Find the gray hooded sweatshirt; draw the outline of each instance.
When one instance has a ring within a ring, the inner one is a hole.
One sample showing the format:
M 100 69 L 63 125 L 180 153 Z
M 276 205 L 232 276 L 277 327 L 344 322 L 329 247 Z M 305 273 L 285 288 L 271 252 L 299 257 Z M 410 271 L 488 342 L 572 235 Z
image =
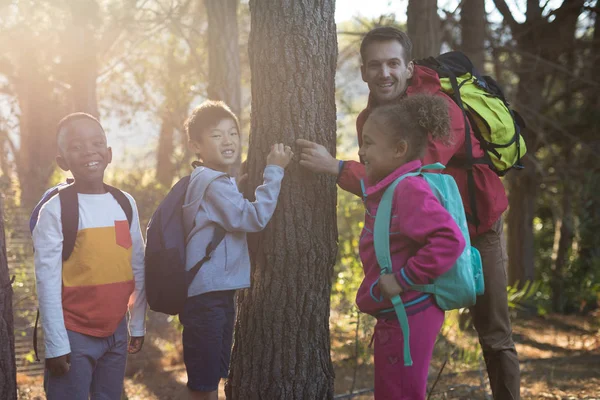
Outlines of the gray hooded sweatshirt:
M 188 291 L 188 297 L 214 291 L 233 290 L 250 287 L 250 262 L 246 237 L 246 232 L 257 232 L 263 230 L 274 213 L 285 169 L 274 165 L 268 165 L 263 172 L 264 183 L 256 189 L 254 202 L 245 199 L 238 190 L 234 181 L 224 173 L 204 167 L 198 167 L 192 172 L 183 208 L 183 215 L 186 232 L 188 232 L 186 248 L 186 269 L 189 270 L 204 257 L 206 248 L 212 239 L 216 225 L 222 226 L 227 232 L 224 238 L 213 252 L 211 259 L 204 264 L 190 285 Z

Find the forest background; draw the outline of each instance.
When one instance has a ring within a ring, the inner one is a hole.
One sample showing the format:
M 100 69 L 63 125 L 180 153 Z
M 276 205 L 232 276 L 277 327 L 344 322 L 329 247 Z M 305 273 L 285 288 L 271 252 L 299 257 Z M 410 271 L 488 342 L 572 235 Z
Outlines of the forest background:
M 360 77 L 359 45 L 362 35 L 375 26 L 393 25 L 407 31 L 414 42 L 416 59 L 451 50 L 464 50 L 480 70 L 495 77 L 512 104 L 527 120 L 525 170 L 511 172 L 504 180 L 511 204 L 506 216 L 509 290 L 519 351 L 524 362 L 524 396 L 591 396 L 600 392 L 598 316 L 600 277 L 600 175 L 599 96 L 600 22 L 598 1 L 570 0 L 371 1 L 367 4 L 349 0 L 245 1 L 229 0 L 0 0 L 0 189 L 2 193 L 6 250 L 0 264 L 0 312 L 4 317 L 0 336 L 14 332 L 19 398 L 42 396 L 39 386 L 40 363 L 35 363 L 30 343 L 35 315 L 35 294 L 28 215 L 45 189 L 67 177 L 55 167 L 55 125 L 67 112 L 84 111 L 100 117 L 116 156 L 107 171 L 107 181 L 136 197 L 143 226 L 175 180 L 189 172 L 191 158 L 181 126 L 192 108 L 207 98 L 225 100 L 240 117 L 253 188 L 258 183 L 269 143 L 305 136 L 321 142 L 343 159 L 357 159 L 355 119 L 366 103 L 368 89 Z M 276 285 L 281 276 L 266 267 L 278 265 L 285 275 L 293 269 L 315 272 L 320 283 L 286 280 L 284 293 L 241 295 L 237 342 L 251 344 L 262 339 L 245 330 L 253 318 L 272 331 L 284 330 L 267 317 L 250 313 L 248 304 L 274 310 L 281 296 L 292 296 L 281 312 L 299 315 L 292 325 L 305 333 L 302 339 L 319 357 L 303 359 L 301 346 L 287 355 L 296 361 L 281 364 L 284 377 L 308 371 L 315 362 L 324 362 L 314 387 L 301 389 L 292 384 L 274 385 L 269 393 L 325 393 L 324 398 L 360 391 L 368 399 L 372 387 L 371 318 L 358 314 L 353 299 L 362 277 L 357 245 L 362 226 L 363 206 L 353 195 L 333 189 L 332 179 L 311 176 L 293 166 L 290 179 L 305 184 L 305 193 L 291 183 L 284 185 L 284 199 L 267 233 L 254 239 L 255 278 Z M 176 398 L 184 383 L 177 320 L 151 313 L 145 355 L 131 359 L 126 391 L 129 398 Z M 481 355 L 466 312 L 448 314 L 431 371 L 432 384 L 443 365 L 442 377 L 432 395 L 487 399 L 489 392 Z M 251 383 L 235 376 L 236 367 L 258 356 L 239 347 L 235 349 L 231 380 L 243 388 Z M 260 364 L 272 364 L 291 339 L 285 334 Z M 277 84 L 293 90 L 320 87 L 291 97 L 278 97 Z M 314 237 L 288 235 L 290 227 L 315 230 Z M 313 329 L 310 314 L 323 323 L 323 329 Z M 255 379 L 273 381 L 272 370 Z M 311 248 L 307 261 L 298 255 Z M 312 305 L 298 311 L 297 302 Z M 14 275 L 13 294 L 7 288 Z M 315 31 L 324 41 L 314 41 Z M 315 199 L 324 205 L 315 209 Z

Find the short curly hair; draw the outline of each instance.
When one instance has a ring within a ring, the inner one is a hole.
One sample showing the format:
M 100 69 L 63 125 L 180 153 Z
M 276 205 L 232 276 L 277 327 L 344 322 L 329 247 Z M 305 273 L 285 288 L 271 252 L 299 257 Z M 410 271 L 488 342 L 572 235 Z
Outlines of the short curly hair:
M 408 160 L 421 159 L 425 152 L 429 135 L 435 140 L 441 141 L 447 144 L 451 143 L 451 126 L 447 99 L 429 94 L 416 94 L 407 97 L 395 104 L 378 107 L 372 112 L 368 119 L 378 127 L 381 131 L 397 140 L 405 140 L 408 144 L 409 152 L 406 156 Z
M 198 142 L 203 134 L 206 130 L 215 126 L 223 119 L 230 119 L 235 122 L 238 132 L 240 131 L 238 118 L 236 116 L 226 103 L 222 101 L 206 100 L 194 109 L 184 124 L 184 129 L 189 140 Z

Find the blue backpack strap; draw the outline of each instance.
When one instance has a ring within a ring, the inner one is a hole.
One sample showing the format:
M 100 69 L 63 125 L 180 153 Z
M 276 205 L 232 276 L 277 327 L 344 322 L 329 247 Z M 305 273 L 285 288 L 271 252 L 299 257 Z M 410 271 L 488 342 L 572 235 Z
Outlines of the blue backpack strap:
M 390 251 L 390 237 L 389 232 L 391 217 L 393 199 L 395 190 L 398 184 L 407 177 L 418 176 L 421 174 L 421 168 L 417 171 L 403 175 L 396 179 L 386 190 L 383 195 L 379 204 L 375 220 L 374 233 L 374 244 L 376 256 L 382 275 L 392 273 L 392 263 Z M 403 333 L 404 339 L 404 366 L 410 366 L 413 364 L 410 351 L 410 333 L 408 324 L 408 320 L 405 307 L 399 295 L 390 298 L 392 303 Z

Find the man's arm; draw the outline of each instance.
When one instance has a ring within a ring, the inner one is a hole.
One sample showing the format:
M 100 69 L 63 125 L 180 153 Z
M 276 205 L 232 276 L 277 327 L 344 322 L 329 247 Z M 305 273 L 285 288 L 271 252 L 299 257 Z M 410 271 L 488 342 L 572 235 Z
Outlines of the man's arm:
M 297 139 L 296 144 L 301 147 L 300 165 L 314 172 L 321 173 L 325 173 L 337 177 L 337 183 L 341 188 L 358 196 L 362 197 L 362 191 L 360 181 L 364 178 L 365 174 L 364 165 L 354 161 L 343 161 L 335 159 L 327 150 L 324 146 L 304 139 Z

